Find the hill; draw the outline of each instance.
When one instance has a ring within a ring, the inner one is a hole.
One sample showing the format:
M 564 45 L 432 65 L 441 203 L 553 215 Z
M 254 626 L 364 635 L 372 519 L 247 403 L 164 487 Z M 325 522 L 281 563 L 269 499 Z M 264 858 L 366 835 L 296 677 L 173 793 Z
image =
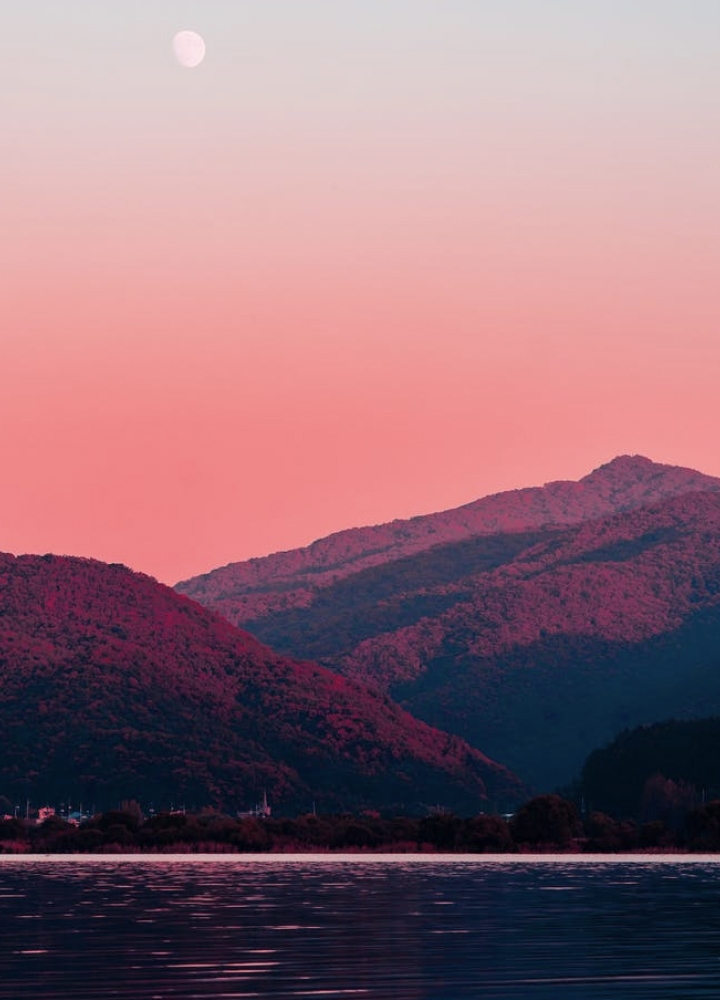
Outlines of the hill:
M 458 734 L 504 762 L 538 790 L 549 790 L 575 777 L 586 755 L 623 729 L 674 715 L 689 718 L 720 710 L 720 682 L 714 660 L 720 633 L 720 481 L 690 471 L 655 465 L 646 459 L 620 458 L 575 484 L 553 484 L 549 496 L 564 495 L 564 509 L 531 492 L 538 522 L 552 510 L 554 520 L 495 534 L 481 533 L 350 572 L 346 564 L 335 581 L 322 572 L 322 581 L 298 603 L 296 589 L 241 593 L 218 590 L 210 603 L 237 621 L 241 602 L 248 599 L 256 614 L 245 626 L 275 647 L 298 656 L 311 656 L 339 673 L 373 684 L 421 719 Z M 206 590 L 229 580 L 223 571 L 202 580 Z M 603 505 L 620 509 L 595 517 Z M 198 584 L 197 597 L 208 599 Z
M 605 747 L 592 751 L 582 769 L 578 790 L 588 807 L 619 817 L 636 817 L 657 806 L 694 808 L 703 802 L 720 799 L 720 717 L 683 721 L 673 719 L 624 731 Z
M 465 743 L 413 719 L 384 696 L 312 664 L 293 661 L 278 655 L 212 612 L 150 579 L 117 565 L 57 556 L 1 556 L 0 565 L 0 792 L 15 801 L 68 800 L 105 808 L 132 797 L 167 808 L 171 803 L 211 804 L 231 809 L 253 805 L 267 788 L 272 804 L 282 811 L 308 810 L 314 800 L 323 809 L 388 808 L 416 812 L 435 802 L 463 811 L 477 812 L 488 797 L 504 802 L 523 794 L 518 780 Z

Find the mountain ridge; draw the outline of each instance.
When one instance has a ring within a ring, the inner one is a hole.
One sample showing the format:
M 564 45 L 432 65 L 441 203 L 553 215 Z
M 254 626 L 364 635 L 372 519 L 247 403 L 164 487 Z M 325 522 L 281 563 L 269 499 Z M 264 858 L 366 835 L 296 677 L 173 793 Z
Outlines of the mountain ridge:
M 578 481 L 564 480 L 551 481 L 540 487 L 530 487 L 493 494 L 453 509 L 368 527 L 344 529 L 303 547 L 227 565 L 176 584 L 175 589 L 217 610 L 237 625 L 288 606 L 307 606 L 318 589 L 366 568 L 379 565 L 447 543 L 482 535 L 516 532 L 553 525 L 569 525 L 685 492 L 720 491 L 720 479 L 689 469 L 653 462 L 645 457 L 624 455 L 603 464 Z

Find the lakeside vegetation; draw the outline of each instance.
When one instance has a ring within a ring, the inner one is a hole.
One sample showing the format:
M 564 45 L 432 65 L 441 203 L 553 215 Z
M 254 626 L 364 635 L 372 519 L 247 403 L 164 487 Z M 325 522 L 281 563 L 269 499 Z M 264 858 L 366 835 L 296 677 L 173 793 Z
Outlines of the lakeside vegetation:
M 134 803 L 125 808 L 101 813 L 77 825 L 54 814 L 39 823 L 12 817 L 0 821 L 0 854 L 167 853 L 250 853 L 331 852 L 335 851 L 413 853 L 418 852 L 507 853 L 542 852 L 607 853 L 641 851 L 720 852 L 720 799 L 685 813 L 645 821 L 619 820 L 595 811 L 582 818 L 575 804 L 556 795 L 542 795 L 528 801 L 512 817 L 482 814 L 468 818 L 438 812 L 421 818 L 401 816 L 387 817 L 369 813 L 357 815 L 305 815 L 294 818 L 232 817 L 208 810 L 198 814 L 162 813 L 145 819 Z

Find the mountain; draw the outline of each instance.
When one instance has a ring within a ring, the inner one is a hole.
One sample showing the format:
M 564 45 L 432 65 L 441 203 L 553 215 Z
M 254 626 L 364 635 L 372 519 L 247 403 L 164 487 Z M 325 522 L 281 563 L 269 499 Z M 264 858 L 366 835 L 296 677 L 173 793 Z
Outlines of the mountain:
M 307 547 L 231 564 L 177 584 L 175 589 L 217 610 L 235 624 L 253 622 L 279 610 L 309 606 L 322 589 L 370 567 L 382 566 L 435 547 L 484 536 L 514 533 L 546 527 L 572 525 L 693 491 L 720 492 L 720 480 L 692 470 L 655 463 L 641 456 L 620 456 L 576 482 L 564 481 L 491 495 L 450 511 L 430 514 L 370 527 L 348 529 L 319 540 Z
M 234 572 L 241 579 L 253 569 L 229 567 L 181 586 L 280 650 L 315 659 L 339 673 L 374 685 L 422 720 L 458 734 L 513 769 L 538 790 L 550 789 L 575 778 L 587 754 L 625 728 L 673 716 L 689 718 L 720 711 L 720 672 L 716 669 L 720 627 L 720 479 L 625 456 L 605 465 L 580 481 L 492 497 L 469 507 L 493 511 L 493 521 L 477 516 L 475 533 L 397 556 L 398 546 L 373 555 L 368 550 L 331 568 L 316 563 L 317 584 L 305 562 L 303 587 L 288 574 L 276 581 L 231 587 Z M 425 518 L 425 526 L 459 524 L 457 511 Z M 276 557 L 289 568 L 292 554 Z M 407 544 L 420 544 L 417 532 Z
M 212 612 L 151 579 L 119 566 L 60 556 L 1 556 L 0 563 L 0 792 L 15 801 L 80 801 L 103 808 L 132 797 L 167 808 L 171 804 L 213 804 L 229 809 L 254 805 L 266 788 L 272 804 L 281 811 L 309 810 L 314 800 L 322 809 L 393 808 L 415 813 L 436 802 L 466 812 L 477 812 L 488 797 L 503 803 L 520 797 L 524 789 L 514 776 L 462 741 L 415 720 L 385 697 L 312 664 L 295 662 L 278 655 Z

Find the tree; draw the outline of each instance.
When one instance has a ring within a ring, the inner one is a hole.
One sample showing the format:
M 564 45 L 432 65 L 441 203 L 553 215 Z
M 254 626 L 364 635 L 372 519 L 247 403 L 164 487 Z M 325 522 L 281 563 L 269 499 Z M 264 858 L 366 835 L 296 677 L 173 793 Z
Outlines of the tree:
M 461 849 L 473 852 L 485 852 L 504 853 L 512 850 L 514 845 L 508 824 L 502 817 L 494 815 L 479 815 L 465 822 L 461 840 L 458 845 Z
M 617 821 L 603 812 L 592 812 L 585 821 L 584 827 L 586 838 L 585 850 L 591 853 L 608 853 L 632 850 L 638 846 L 638 830 L 636 824 L 630 821 Z
M 671 829 L 678 830 L 682 828 L 687 814 L 694 807 L 695 791 L 692 786 L 682 781 L 676 782 L 671 779 L 666 778 L 661 774 L 657 773 L 646 780 L 643 790 L 641 809 L 642 819 L 647 822 L 661 821 Z
M 582 826 L 577 809 L 574 804 L 556 795 L 546 794 L 535 798 L 524 804 L 510 821 L 510 830 L 516 845 L 565 847 L 582 834 Z
M 715 851 L 720 850 L 720 801 L 714 800 L 689 813 L 686 820 L 686 827 L 689 849 L 699 851 Z

